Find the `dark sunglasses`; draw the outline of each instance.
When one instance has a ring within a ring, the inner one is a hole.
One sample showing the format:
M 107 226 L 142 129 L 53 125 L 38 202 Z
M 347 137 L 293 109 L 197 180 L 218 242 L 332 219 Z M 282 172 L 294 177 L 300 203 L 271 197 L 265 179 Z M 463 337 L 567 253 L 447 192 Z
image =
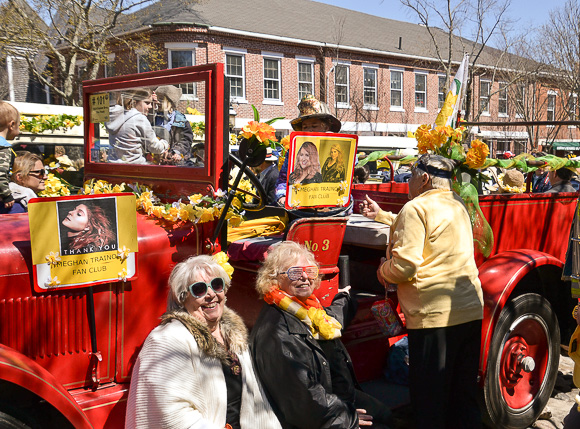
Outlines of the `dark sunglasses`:
M 295 281 L 301 279 L 304 272 L 308 278 L 312 280 L 318 276 L 319 271 L 317 266 L 306 266 L 302 267 L 297 266 L 291 267 L 287 269 L 288 270 L 279 274 L 286 274 L 291 281 Z
M 211 283 L 206 283 L 201 281 L 191 284 L 188 289 L 193 297 L 198 298 L 203 298 L 207 293 L 210 287 L 216 294 L 224 291 L 225 284 L 223 278 L 216 277 L 209 282 Z
M 47 175 L 47 173 L 45 169 L 40 169 L 38 170 L 31 170 L 29 171 L 29 175 L 31 174 L 35 176 L 38 176 L 43 177 Z

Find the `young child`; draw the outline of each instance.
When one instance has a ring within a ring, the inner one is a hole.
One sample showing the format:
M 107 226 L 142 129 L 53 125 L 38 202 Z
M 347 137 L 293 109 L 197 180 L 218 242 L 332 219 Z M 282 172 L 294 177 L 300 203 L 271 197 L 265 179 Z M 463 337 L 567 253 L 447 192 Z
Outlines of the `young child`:
M 11 145 L 7 140 L 12 140 L 19 134 L 20 120 L 20 116 L 18 110 L 10 104 L 0 100 L 0 200 L 6 210 L 13 206 L 14 202 L 9 186 L 10 179 L 9 174 L 13 160 L 14 152 Z

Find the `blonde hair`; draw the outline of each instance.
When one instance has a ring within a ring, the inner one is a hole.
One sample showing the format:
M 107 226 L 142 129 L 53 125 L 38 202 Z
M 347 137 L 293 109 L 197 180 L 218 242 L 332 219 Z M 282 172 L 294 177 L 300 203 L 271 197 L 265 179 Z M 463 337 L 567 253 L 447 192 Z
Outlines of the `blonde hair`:
M 9 123 L 13 120 L 18 123 L 20 115 L 18 111 L 14 106 L 9 103 L 4 101 L 0 101 L 0 132 L 7 128 Z
M 231 282 L 229 275 L 224 270 L 217 262 L 214 258 L 208 255 L 201 255 L 191 257 L 184 261 L 177 264 L 172 271 L 169 280 L 169 291 L 167 301 L 167 312 L 183 309 L 185 300 L 187 297 L 189 285 L 197 281 L 201 281 L 200 274 L 205 274 L 211 278 L 219 277 L 223 279 L 224 283 L 224 292 L 227 292 Z
M 30 171 L 34 169 L 35 164 L 40 161 L 44 164 L 42 159 L 39 155 L 26 151 L 17 151 L 16 156 L 12 169 L 12 174 L 11 178 L 13 182 L 18 183 L 17 179 L 17 175 L 20 175 L 20 177 L 25 177 L 29 175 Z
M 267 293 L 278 286 L 278 276 L 289 268 L 297 264 L 298 260 L 302 257 L 308 260 L 308 264 L 318 266 L 313 253 L 304 246 L 295 242 L 289 241 L 284 241 L 272 248 L 268 253 L 261 268 L 258 271 L 256 282 L 256 289 L 261 298 Z M 317 289 L 320 284 L 320 276 L 314 282 L 314 288 Z
M 121 103 L 125 110 L 129 110 L 135 106 L 137 101 L 142 101 L 147 99 L 152 96 L 152 91 L 147 88 L 128 90 L 122 93 L 120 97 L 121 99 Z

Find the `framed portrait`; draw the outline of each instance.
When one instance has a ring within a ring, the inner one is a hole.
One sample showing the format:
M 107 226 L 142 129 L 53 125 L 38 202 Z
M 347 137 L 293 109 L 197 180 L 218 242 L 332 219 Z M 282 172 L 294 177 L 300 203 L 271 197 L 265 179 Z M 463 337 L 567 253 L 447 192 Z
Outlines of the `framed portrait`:
M 86 195 L 52 198 L 39 198 L 31 200 L 29 204 L 29 218 L 35 290 L 39 292 L 57 289 L 66 289 L 87 286 L 114 281 L 134 280 L 137 276 L 136 252 L 138 251 L 136 220 L 136 204 L 134 194 L 116 194 Z
M 293 132 L 290 136 L 290 147 L 288 153 L 289 159 L 285 208 L 290 209 L 332 207 L 342 207 L 348 205 L 356 156 L 358 136 L 346 134 L 314 133 Z

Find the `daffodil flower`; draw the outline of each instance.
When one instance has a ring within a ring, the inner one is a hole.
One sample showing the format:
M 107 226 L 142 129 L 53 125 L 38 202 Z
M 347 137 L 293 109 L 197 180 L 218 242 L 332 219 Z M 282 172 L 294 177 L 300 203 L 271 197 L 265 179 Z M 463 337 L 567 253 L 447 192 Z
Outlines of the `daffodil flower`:
M 130 249 L 126 248 L 124 245 L 123 247 L 118 249 L 118 258 L 120 258 L 122 262 L 126 260 L 128 257 L 130 253 Z
M 128 269 L 124 268 L 118 273 L 118 280 L 125 282 L 126 282 L 127 278 L 127 270 Z
M 54 278 L 50 277 L 45 281 L 45 287 L 55 287 L 59 285 L 60 285 L 61 282 L 58 279 L 56 275 Z
M 61 261 L 61 257 L 59 256 L 59 252 L 50 252 L 50 254 L 46 256 L 45 255 L 45 260 L 51 265 L 55 265 L 59 262 Z
M 229 263 L 228 261 L 229 259 L 225 252 L 221 251 L 212 256 L 215 261 L 221 266 L 231 279 L 232 275 L 233 275 L 234 269 Z

